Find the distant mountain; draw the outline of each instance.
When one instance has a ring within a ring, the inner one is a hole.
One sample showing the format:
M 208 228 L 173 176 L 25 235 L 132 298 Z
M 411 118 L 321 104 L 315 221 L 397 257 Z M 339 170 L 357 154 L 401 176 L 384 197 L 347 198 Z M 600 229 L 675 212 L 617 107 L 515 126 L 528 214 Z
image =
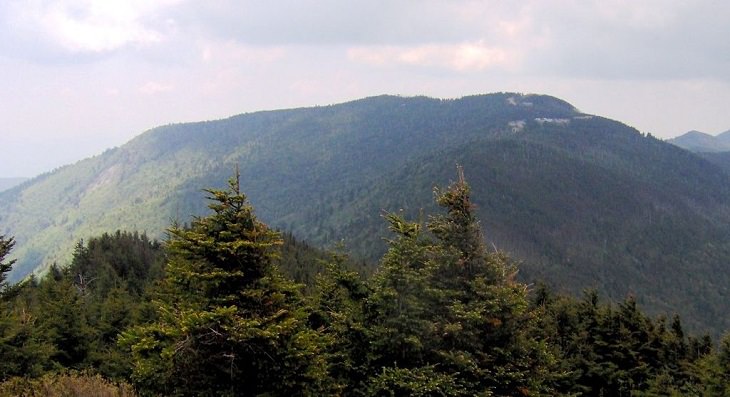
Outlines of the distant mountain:
M 730 174 L 730 129 L 715 136 L 697 131 L 690 131 L 678 137 L 668 140 L 668 142 L 696 153 L 707 160 L 723 169 Z
M 374 262 L 385 249 L 386 228 L 381 211 L 403 211 L 416 218 L 432 207 L 432 189 L 455 179 L 455 164 L 463 165 L 488 240 L 522 261 L 521 276 L 526 281 L 543 279 L 562 290 L 578 293 L 591 286 L 617 300 L 631 294 L 652 313 L 678 311 L 693 329 L 718 331 L 730 328 L 730 184 L 730 175 L 705 159 L 612 120 L 583 114 L 566 102 L 549 96 L 501 93 L 450 100 L 380 96 L 332 106 L 262 112 L 236 116 L 224 120 L 164 126 L 146 132 L 125 145 L 29 181 L 21 188 L 0 193 L 0 233 L 16 236 L 18 262 L 11 276 L 14 280 L 54 262 L 64 264 L 77 240 L 119 229 L 136 230 L 160 237 L 172 220 L 188 221 L 191 214 L 205 214 L 202 188 L 224 186 L 237 164 L 241 170 L 242 186 L 263 220 L 319 247 L 342 242 L 357 256 Z
M 716 136 L 693 130 L 673 139 L 669 139 L 668 142 L 688 150 L 695 152 L 719 152 L 730 151 L 730 130 L 724 132 Z
M 5 177 L 0 177 L 0 192 L 11 188 L 21 184 L 22 183 L 28 180 L 30 178 L 25 178 L 11 177 L 13 178 Z

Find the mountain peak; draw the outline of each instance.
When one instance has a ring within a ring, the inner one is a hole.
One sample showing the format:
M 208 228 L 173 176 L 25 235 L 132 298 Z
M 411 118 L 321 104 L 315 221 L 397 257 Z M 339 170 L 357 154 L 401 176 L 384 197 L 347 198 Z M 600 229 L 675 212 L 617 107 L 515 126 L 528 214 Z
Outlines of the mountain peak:
M 692 130 L 680 136 L 668 140 L 668 142 L 693 152 L 717 152 L 730 151 L 730 131 L 727 131 L 717 136 L 715 136 L 702 132 L 696 130 Z
M 167 125 L 150 130 L 117 149 L 57 170 L 0 194 L 1 234 L 16 237 L 14 256 L 18 259 L 9 278 L 15 280 L 55 263 L 67 264 L 77 241 L 115 230 L 144 231 L 154 237 L 162 236 L 169 222 L 207 213 L 200 189 L 221 187 L 239 165 L 241 185 L 261 220 L 320 247 L 343 241 L 355 257 L 376 259 L 386 247 L 381 238 L 388 230 L 377 215 L 384 210 L 402 209 L 414 217 L 430 204 L 434 186 L 445 186 L 453 177 L 454 164 L 463 165 L 473 190 L 473 198 L 491 242 L 523 261 L 522 274 L 578 291 L 595 284 L 615 299 L 640 290 L 654 313 L 671 308 L 699 324 L 724 326 L 725 317 L 701 315 L 712 312 L 687 305 L 697 285 L 715 288 L 730 284 L 730 271 L 716 271 L 728 262 L 724 243 L 711 238 L 730 234 L 730 182 L 727 174 L 697 156 L 641 134 L 620 122 L 582 114 L 566 101 L 551 96 L 505 92 L 446 99 L 385 95 L 327 106 L 254 112 L 214 121 Z M 721 295 L 710 303 L 716 312 L 728 312 L 730 305 Z M 689 271 L 703 279 L 686 278 Z

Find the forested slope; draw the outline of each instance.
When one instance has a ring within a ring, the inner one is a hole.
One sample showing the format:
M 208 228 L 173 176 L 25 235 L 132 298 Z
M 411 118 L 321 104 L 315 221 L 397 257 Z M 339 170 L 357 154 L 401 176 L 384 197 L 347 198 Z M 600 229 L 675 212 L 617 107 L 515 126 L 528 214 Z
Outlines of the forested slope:
M 677 310 L 694 329 L 727 329 L 730 271 L 726 264 L 730 255 L 730 179 L 719 167 L 697 156 L 611 120 L 582 114 L 569 104 L 553 97 L 504 93 L 449 100 L 381 96 L 333 106 L 253 113 L 216 121 L 165 126 L 147 132 L 123 146 L 40 177 L 19 188 L 0 194 L 0 232 L 17 237 L 15 279 L 55 261 L 64 264 L 77 240 L 115 229 L 137 230 L 159 237 L 172 220 L 203 212 L 201 186 L 219 187 L 238 164 L 242 185 L 264 221 L 320 247 L 343 241 L 355 256 L 375 261 L 384 251 L 382 210 L 401 210 L 417 217 L 421 208 L 431 209 L 431 189 L 452 181 L 454 164 L 462 164 L 470 181 L 487 240 L 524 261 L 521 276 L 528 282 L 537 276 L 562 289 L 575 292 L 589 285 L 617 300 L 632 294 L 652 312 Z

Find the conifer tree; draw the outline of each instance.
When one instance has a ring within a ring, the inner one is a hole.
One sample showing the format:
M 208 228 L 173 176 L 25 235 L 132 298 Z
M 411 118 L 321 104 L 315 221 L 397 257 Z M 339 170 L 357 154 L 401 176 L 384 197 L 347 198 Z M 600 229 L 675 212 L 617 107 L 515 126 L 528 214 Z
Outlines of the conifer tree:
M 369 344 L 364 318 L 364 303 L 370 295 L 369 288 L 356 272 L 346 269 L 347 257 L 336 252 L 325 266 L 324 271 L 316 276 L 316 283 L 312 298 L 312 310 L 309 321 L 312 328 L 321 332 L 325 342 L 324 354 L 327 358 L 330 388 L 334 395 L 351 395 L 360 388 L 367 377 L 367 364 Z
M 448 373 L 458 373 L 460 383 L 467 385 L 472 395 L 517 395 L 545 393 L 551 390 L 553 358 L 544 344 L 535 337 L 536 313 L 528 308 L 527 287 L 515 280 L 516 268 L 504 254 L 487 251 L 479 224 L 470 199 L 470 189 L 459 168 L 459 180 L 443 192 L 437 191 L 437 203 L 446 210 L 446 214 L 432 218 L 427 227 L 438 238 L 433 248 L 430 266 L 432 278 L 431 283 L 437 292 L 432 303 L 435 330 L 440 337 L 437 349 L 441 359 L 440 369 Z
M 5 260 L 14 245 L 14 238 L 0 235 L 0 382 L 11 376 L 37 376 L 48 366 L 48 359 L 52 349 L 48 344 L 39 340 L 37 322 L 38 318 L 25 307 L 16 307 L 11 303 L 16 294 L 22 292 L 20 287 L 9 287 L 6 282 L 7 274 L 11 269 L 16 260 Z
M 307 327 L 307 313 L 297 286 L 282 277 L 272 263 L 276 248 L 281 242 L 279 236 L 256 218 L 245 196 L 240 191 L 239 177 L 229 180 L 229 190 L 208 190 L 212 215 L 194 219 L 190 227 L 172 226 L 168 243 L 169 260 L 158 304 L 159 320 L 149 325 L 135 328 L 121 335 L 121 343 L 130 347 L 134 357 L 133 379 L 144 391 L 167 395 L 304 395 L 322 392 L 325 371 L 324 358 L 320 356 L 321 335 Z
M 371 377 L 364 392 L 368 395 L 452 396 L 469 395 L 467 390 L 458 383 L 456 375 L 441 371 L 437 364 L 440 360 L 436 353 L 439 337 L 434 331 L 432 299 L 431 295 L 436 292 L 431 285 L 428 264 L 432 241 L 423 237 L 421 224 L 409 222 L 395 214 L 388 214 L 384 217 L 390 224 L 390 229 L 396 237 L 389 240 L 389 249 L 381 261 L 380 268 L 371 281 L 372 290 L 367 307 L 367 326 L 370 349 L 369 362 Z
M 420 224 L 410 223 L 396 216 L 388 216 L 395 239 L 390 241 L 390 249 L 383 259 L 379 273 L 374 277 L 370 309 L 373 317 L 368 319 L 372 333 L 373 373 L 366 395 L 527 395 L 551 392 L 553 358 L 544 344 L 536 339 L 536 314 L 528 308 L 526 287 L 514 280 L 515 268 L 505 255 L 487 251 L 469 196 L 469 189 L 459 169 L 459 180 L 443 192 L 437 190 L 437 202 L 447 214 L 431 218 L 427 226 L 433 237 L 422 235 Z
M 730 332 L 722 337 L 716 352 L 704 356 L 699 362 L 699 366 L 698 370 L 703 390 L 702 396 L 712 396 L 725 397 L 730 396 Z
M 11 237 L 7 237 L 3 235 L 0 235 L 0 293 L 4 293 L 7 286 L 6 281 L 7 275 L 12 268 L 12 266 L 15 262 L 15 260 L 4 261 L 9 254 L 13 247 L 15 243 L 14 239 Z

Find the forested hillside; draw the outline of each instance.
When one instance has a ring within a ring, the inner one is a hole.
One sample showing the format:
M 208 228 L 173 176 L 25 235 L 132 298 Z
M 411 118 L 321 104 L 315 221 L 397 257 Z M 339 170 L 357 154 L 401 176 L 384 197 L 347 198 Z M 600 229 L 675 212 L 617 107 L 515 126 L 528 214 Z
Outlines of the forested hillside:
M 730 173 L 730 130 L 714 136 L 696 131 L 690 131 L 683 135 L 667 141 L 675 145 L 691 151 L 711 162 Z
M 652 314 L 678 311 L 692 329 L 718 333 L 728 328 L 730 269 L 730 179 L 724 170 L 700 157 L 614 121 L 581 113 L 569 104 L 553 97 L 504 93 L 447 100 L 382 96 L 331 106 L 244 114 L 223 120 L 160 127 L 147 132 L 123 146 L 39 177 L 20 188 L 0 193 L 0 232 L 16 237 L 14 280 L 54 262 L 67 263 L 76 242 L 114 229 L 137 230 L 159 238 L 171 220 L 185 221 L 190 214 L 203 214 L 200 187 L 218 187 L 238 164 L 242 185 L 264 221 L 320 248 L 340 242 L 355 256 L 375 264 L 388 247 L 382 239 L 387 229 L 380 217 L 382 210 L 400 211 L 417 218 L 422 210 L 432 210 L 432 188 L 453 180 L 453 166 L 459 163 L 472 183 L 474 201 L 489 243 L 523 261 L 519 277 L 526 282 L 540 278 L 559 290 L 580 293 L 584 287 L 594 287 L 603 295 L 619 301 L 632 294 Z
M 435 194 L 439 209 L 423 221 L 414 221 L 392 212 L 383 217 L 389 227 L 388 246 L 373 277 L 361 278 L 342 254 L 327 256 L 285 238 L 259 221 L 240 188 L 239 178 L 232 178 L 228 190 L 208 189 L 211 213 L 192 219 L 189 225 L 172 224 L 164 245 L 136 233 L 106 234 L 77 245 L 70 266 L 52 269 L 47 277 L 11 286 L 3 281 L 13 262 L 6 259 L 14 244 L 12 237 L 0 237 L 0 395 L 233 396 L 262 395 L 420 396 L 631 395 L 726 396 L 730 390 L 730 334 L 716 343 L 708 336 L 686 335 L 680 317 L 648 317 L 631 297 L 616 305 L 601 302 L 596 292 L 587 291 L 581 299 L 556 295 L 543 287 L 530 287 L 514 279 L 518 267 L 507 255 L 487 248 L 470 197 L 471 190 L 460 171 L 456 182 Z M 286 275 L 299 268 L 320 271 L 306 293 Z

